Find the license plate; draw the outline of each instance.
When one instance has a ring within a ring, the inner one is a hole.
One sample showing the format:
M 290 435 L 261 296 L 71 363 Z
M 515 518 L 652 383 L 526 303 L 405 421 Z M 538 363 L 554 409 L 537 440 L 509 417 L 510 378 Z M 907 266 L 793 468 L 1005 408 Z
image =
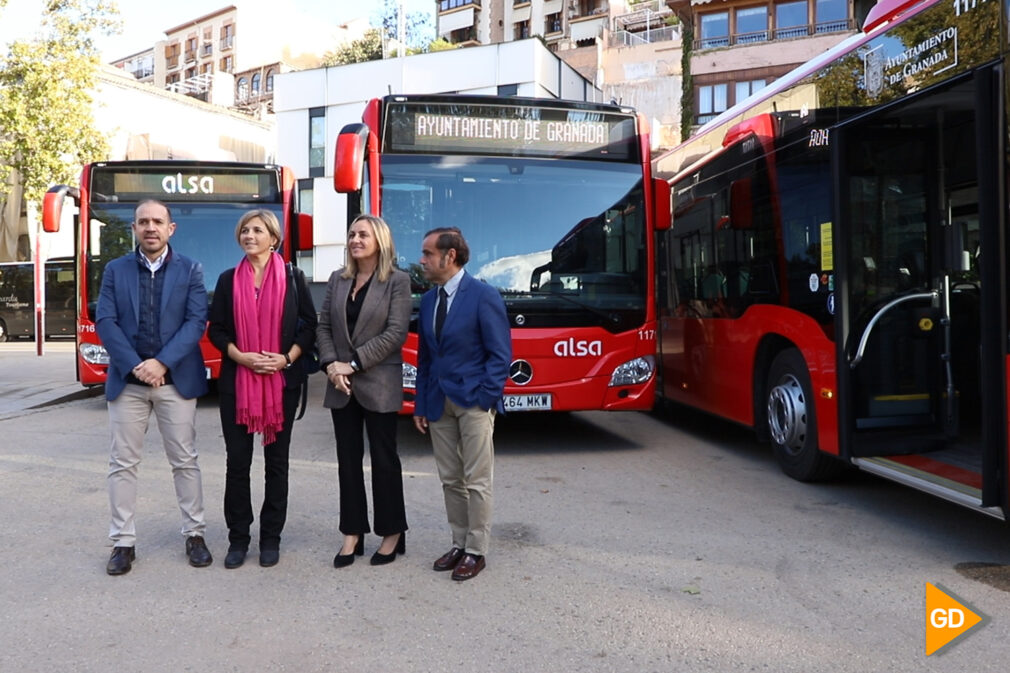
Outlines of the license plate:
M 551 394 L 524 394 L 522 395 L 505 395 L 503 399 L 503 405 L 506 412 L 513 411 L 528 411 L 551 410 L 552 406 L 552 398 Z

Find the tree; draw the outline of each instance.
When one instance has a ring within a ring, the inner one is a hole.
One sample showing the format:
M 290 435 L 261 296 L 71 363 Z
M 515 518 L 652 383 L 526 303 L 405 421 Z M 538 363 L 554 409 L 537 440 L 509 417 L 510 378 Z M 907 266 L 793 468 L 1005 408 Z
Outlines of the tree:
M 335 50 L 324 54 L 321 65 L 328 67 L 383 59 L 382 38 L 380 30 L 374 28 L 367 31 L 362 38 L 340 46 Z
M 405 40 L 409 53 L 419 53 L 428 49 L 430 44 L 435 40 L 435 31 L 432 12 L 405 12 Z M 398 20 L 400 4 L 400 0 L 384 0 L 383 4 L 377 11 L 377 16 L 373 16 L 371 24 L 380 26 L 384 37 L 388 40 L 398 40 Z
M 119 29 L 118 12 L 110 0 L 46 0 L 38 33 L 31 39 L 11 43 L 5 56 L 0 57 L 0 184 L 5 184 L 13 172 L 19 174 L 26 202 L 39 204 L 51 183 L 72 183 L 81 164 L 107 158 L 107 138 L 95 130 L 92 106 L 99 56 L 93 37 L 98 33 L 111 34 Z M 1 10 L 8 0 L 0 0 Z

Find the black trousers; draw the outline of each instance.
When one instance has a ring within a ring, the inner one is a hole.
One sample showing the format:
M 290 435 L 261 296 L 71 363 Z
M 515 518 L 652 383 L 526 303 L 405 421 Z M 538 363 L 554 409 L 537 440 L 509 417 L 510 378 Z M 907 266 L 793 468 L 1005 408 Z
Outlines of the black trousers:
M 220 413 L 227 457 L 224 508 L 225 519 L 229 530 L 229 550 L 248 549 L 251 538 L 250 529 L 254 519 L 250 491 L 250 473 L 253 456 L 255 435 L 248 433 L 247 427 L 236 423 L 236 398 L 234 394 L 220 393 Z M 260 549 L 278 549 L 281 535 L 286 519 L 288 492 L 289 447 L 293 422 L 300 395 L 300 388 L 283 390 L 284 425 L 273 443 L 264 445 L 265 480 L 264 499 L 260 513 Z
M 375 534 L 385 536 L 407 531 L 401 465 L 397 451 L 396 432 L 397 412 L 382 413 L 370 411 L 361 406 L 352 394 L 347 405 L 341 409 L 331 409 L 335 435 L 338 466 L 340 517 L 339 530 L 346 535 L 362 535 L 369 532 L 366 497 L 363 472 L 364 440 L 363 428 L 367 430 L 372 474 L 372 493 Z

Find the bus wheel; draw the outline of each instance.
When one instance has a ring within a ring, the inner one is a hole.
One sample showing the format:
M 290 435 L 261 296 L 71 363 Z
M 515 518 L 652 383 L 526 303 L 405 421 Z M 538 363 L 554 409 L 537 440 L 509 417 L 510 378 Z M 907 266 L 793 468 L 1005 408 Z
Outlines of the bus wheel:
M 6 342 L 8 338 L 8 334 L 6 325 L 4 321 L 0 318 L 0 343 Z
M 779 353 L 773 361 L 769 370 L 766 397 L 768 429 L 776 458 L 781 468 L 788 476 L 801 481 L 816 481 L 833 476 L 840 464 L 833 458 L 819 451 L 817 443 L 816 421 L 809 374 L 802 356 L 796 348 L 790 348 Z

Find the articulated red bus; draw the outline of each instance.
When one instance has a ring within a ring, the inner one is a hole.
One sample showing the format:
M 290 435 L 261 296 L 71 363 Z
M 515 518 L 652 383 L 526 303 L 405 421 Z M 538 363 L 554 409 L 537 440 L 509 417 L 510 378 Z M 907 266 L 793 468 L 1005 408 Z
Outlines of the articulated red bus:
M 220 273 L 236 264 L 242 254 L 233 235 L 241 213 L 251 209 L 268 209 L 276 215 L 284 233 L 283 254 L 289 261 L 297 250 L 312 249 L 312 217 L 295 213 L 295 176 L 290 169 L 269 164 L 165 160 L 104 162 L 86 165 L 82 170 L 79 188 L 53 187 L 46 195 L 43 208 L 44 231 L 58 232 L 65 198 L 70 195 L 79 209 L 75 232 L 77 316 L 77 378 L 85 386 L 105 383 L 108 357 L 97 336 L 94 319 L 105 264 L 136 247 L 131 227 L 137 202 L 153 198 L 167 203 L 178 226 L 170 242 L 174 249 L 201 262 L 208 291 L 211 296 Z M 220 354 L 205 337 L 201 345 L 209 378 L 217 378 L 220 368 Z
M 672 176 L 674 228 L 660 235 L 658 249 L 661 395 L 752 427 L 770 440 L 783 471 L 800 480 L 824 478 L 846 463 L 1004 519 L 1008 511 L 1008 303 L 1007 82 L 1006 4 L 993 2 L 883 0 L 872 11 L 858 34 L 707 124 L 694 137 L 657 160 L 657 171 Z
M 664 180 L 652 180 L 648 133 L 644 120 L 629 109 L 613 105 L 523 98 L 449 95 L 407 95 L 372 100 L 366 107 L 362 124 L 347 125 L 338 136 L 334 177 L 336 191 L 348 194 L 350 218 L 363 211 L 381 215 L 391 226 L 401 268 L 410 272 L 415 307 L 428 287 L 417 262 L 425 232 L 440 225 L 460 227 L 471 249 L 467 272 L 500 289 L 512 327 L 513 357 L 504 405 L 508 411 L 618 409 L 649 409 L 654 404 L 655 340 L 653 231 L 669 227 L 669 186 Z M 404 349 L 405 412 L 412 410 L 417 341 L 415 320 Z

